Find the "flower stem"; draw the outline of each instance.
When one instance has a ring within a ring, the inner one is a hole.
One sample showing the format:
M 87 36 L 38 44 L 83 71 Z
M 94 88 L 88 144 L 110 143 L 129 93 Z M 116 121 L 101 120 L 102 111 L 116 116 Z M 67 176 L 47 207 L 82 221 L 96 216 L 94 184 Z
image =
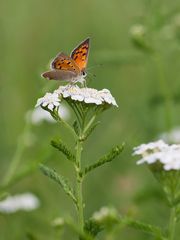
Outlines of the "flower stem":
M 7 171 L 4 177 L 3 181 L 3 185 L 5 185 L 9 184 L 9 183 L 14 176 L 15 172 L 16 171 L 19 164 L 21 160 L 21 157 L 25 148 L 25 144 L 26 138 L 30 128 L 30 123 L 31 122 L 27 121 L 24 128 L 23 132 L 21 136 L 19 136 L 19 138 L 17 142 L 17 147 L 8 170 Z
M 165 118 L 166 130 L 170 130 L 172 126 L 172 112 L 171 114 L 172 106 L 172 99 L 170 89 L 168 85 L 164 69 L 164 65 L 163 64 L 162 59 L 159 53 L 155 53 L 154 59 L 156 64 L 158 77 L 159 83 L 160 88 L 162 92 L 161 91 L 163 98 L 164 96 L 164 112 Z
M 76 157 L 76 174 L 77 192 L 77 208 L 78 220 L 79 226 L 82 232 L 83 230 L 84 224 L 84 220 L 83 205 L 83 201 L 82 186 L 83 180 L 81 175 L 80 177 L 81 167 L 81 154 L 83 149 L 82 147 L 82 143 L 79 139 L 77 142 Z
M 72 134 L 73 135 L 75 140 L 76 140 L 78 136 L 76 134 L 73 128 L 65 121 L 61 119 L 58 119 L 58 121 L 64 125 Z
M 169 224 L 169 238 L 167 239 L 171 240 L 174 240 L 175 229 L 176 221 L 176 208 L 174 207 L 172 207 L 171 210 Z
M 84 133 L 90 128 L 92 124 L 95 120 L 96 119 L 96 115 L 93 115 L 93 116 L 88 123 L 84 129 Z

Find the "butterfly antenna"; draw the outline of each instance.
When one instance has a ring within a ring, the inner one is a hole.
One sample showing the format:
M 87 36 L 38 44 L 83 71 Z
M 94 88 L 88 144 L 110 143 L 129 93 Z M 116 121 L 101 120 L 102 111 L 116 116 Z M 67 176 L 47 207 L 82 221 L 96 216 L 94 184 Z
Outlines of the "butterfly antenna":
M 104 65 L 102 64 L 98 64 L 91 66 L 87 68 L 87 70 L 98 67 L 102 67 Z
M 88 83 L 92 81 L 95 76 L 96 78 L 96 75 L 91 73 L 88 73 L 87 77 L 87 81 Z
M 96 78 L 96 74 L 89 72 L 88 71 L 88 75 L 92 75 L 90 76 Z

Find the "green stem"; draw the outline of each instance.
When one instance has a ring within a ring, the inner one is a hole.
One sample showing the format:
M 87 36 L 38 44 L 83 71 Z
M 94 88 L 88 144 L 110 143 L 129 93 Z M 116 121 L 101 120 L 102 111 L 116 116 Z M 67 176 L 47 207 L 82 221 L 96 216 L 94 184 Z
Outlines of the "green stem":
M 76 134 L 74 130 L 67 122 L 62 119 L 58 118 L 58 122 L 63 124 L 72 134 L 75 140 L 77 140 L 78 136 Z
M 174 207 L 172 207 L 171 210 L 169 224 L 169 238 L 167 239 L 171 240 L 174 240 L 175 229 L 176 223 L 176 208 Z
M 8 185 L 8 184 L 11 180 L 13 178 L 14 174 L 17 169 L 18 165 L 20 164 L 21 158 L 22 155 L 25 148 L 25 143 L 27 134 L 29 131 L 30 126 L 30 122 L 27 120 L 26 124 L 23 131 L 22 135 L 19 137 L 16 150 L 13 157 L 11 161 L 11 163 L 4 177 L 3 181 L 3 185 Z
M 83 203 L 82 186 L 82 182 L 83 180 L 79 173 L 81 172 L 81 154 L 83 149 L 82 147 L 82 143 L 79 139 L 77 142 L 76 157 L 76 176 L 77 192 L 77 206 L 78 220 L 79 226 L 81 230 L 82 231 L 83 231 L 84 223 L 84 218 L 83 207 Z
M 162 59 L 159 53 L 155 53 L 154 58 L 156 64 L 158 77 L 159 83 L 160 88 L 162 92 L 162 96 L 164 97 L 165 101 L 165 109 L 164 111 L 166 123 L 166 130 L 170 130 L 172 126 L 172 113 L 171 115 L 172 100 L 169 86 L 168 86 L 166 77 L 163 64 Z
M 80 113 L 78 108 L 77 110 L 76 104 L 74 104 L 70 102 L 67 103 L 70 105 L 74 112 L 76 116 L 80 126 L 82 125 L 81 123 L 82 121 L 81 122 L 82 117 L 81 113 Z
M 96 118 L 96 114 L 94 115 L 93 116 L 87 124 L 85 128 L 84 129 L 83 133 L 85 133 L 90 127 L 95 120 Z

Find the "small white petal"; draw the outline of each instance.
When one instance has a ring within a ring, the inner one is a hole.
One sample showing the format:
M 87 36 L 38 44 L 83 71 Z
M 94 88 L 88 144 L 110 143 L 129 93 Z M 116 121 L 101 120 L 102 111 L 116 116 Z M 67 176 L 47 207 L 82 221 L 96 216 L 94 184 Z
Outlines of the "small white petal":
M 54 106 L 51 102 L 48 106 L 48 109 L 52 111 L 53 111 Z
M 84 97 L 80 95 L 72 95 L 71 98 L 73 100 L 81 101 L 80 102 L 84 100 Z
M 46 107 L 48 104 L 48 102 L 43 102 L 42 105 L 44 107 Z
M 54 92 L 55 93 L 46 93 L 44 97 L 38 99 L 37 102 L 36 106 L 34 107 L 37 107 L 41 105 L 41 106 L 46 107 L 47 105 L 48 109 L 53 110 L 54 107 L 58 107 L 60 105 L 60 101 L 58 93 Z
M 70 93 L 66 91 L 67 92 L 62 92 L 63 97 L 66 98 L 70 96 Z
M 53 105 L 57 107 L 58 105 L 59 107 L 59 102 L 54 102 Z

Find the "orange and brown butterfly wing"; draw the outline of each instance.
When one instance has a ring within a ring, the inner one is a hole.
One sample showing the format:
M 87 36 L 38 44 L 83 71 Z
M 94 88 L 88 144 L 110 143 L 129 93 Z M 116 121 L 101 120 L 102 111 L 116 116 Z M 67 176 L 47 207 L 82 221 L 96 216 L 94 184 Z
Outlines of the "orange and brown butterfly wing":
M 51 69 L 70 71 L 74 72 L 78 74 L 80 73 L 80 70 L 78 66 L 74 60 L 72 58 L 61 52 L 62 53 L 59 53 L 51 63 L 50 65 Z
M 81 72 L 75 61 L 70 57 L 63 53 L 59 53 L 53 60 L 50 65 L 51 69 L 51 71 L 46 72 L 42 74 L 42 77 L 49 79 L 58 80 L 70 81 L 77 77 Z
M 90 43 L 90 39 L 88 38 L 81 43 L 73 50 L 71 54 L 71 58 L 75 61 L 82 73 L 83 72 L 84 72 L 86 68 L 88 59 L 89 49 Z

